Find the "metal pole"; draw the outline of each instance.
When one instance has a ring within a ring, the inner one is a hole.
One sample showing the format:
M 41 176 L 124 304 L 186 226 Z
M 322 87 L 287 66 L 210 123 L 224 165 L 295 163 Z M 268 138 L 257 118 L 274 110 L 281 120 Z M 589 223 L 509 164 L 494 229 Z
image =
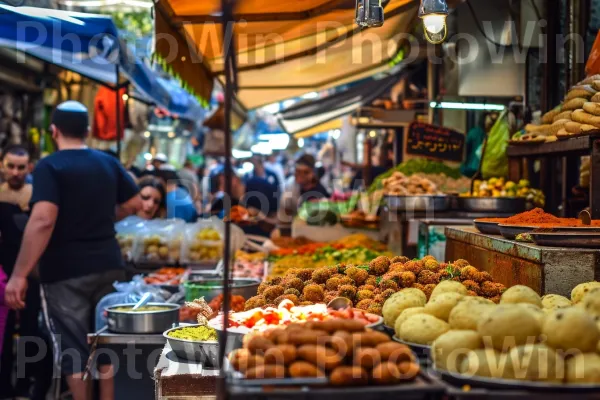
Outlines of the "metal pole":
M 123 101 L 120 97 L 120 88 L 119 84 L 120 68 L 118 62 L 115 69 L 116 73 L 115 97 L 116 95 L 116 130 L 117 150 L 117 154 L 119 161 L 121 158 L 121 130 L 120 117 L 121 119 L 120 112 L 120 101 Z

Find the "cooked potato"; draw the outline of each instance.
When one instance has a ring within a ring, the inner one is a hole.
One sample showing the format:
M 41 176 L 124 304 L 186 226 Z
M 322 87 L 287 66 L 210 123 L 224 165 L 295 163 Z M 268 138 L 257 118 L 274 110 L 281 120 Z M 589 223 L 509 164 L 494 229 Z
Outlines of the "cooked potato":
M 526 344 L 537 340 L 541 330 L 538 320 L 533 316 L 531 312 L 517 305 L 503 305 L 497 307 L 484 319 L 479 322 L 477 330 L 486 345 L 489 343 L 496 350 L 503 351 L 513 347 Z
M 445 321 L 448 321 L 450 313 L 452 310 L 459 302 L 462 299 L 463 295 L 458 293 L 452 292 L 447 292 L 445 293 L 441 293 L 434 297 L 432 296 L 429 302 L 425 305 L 424 309 L 425 313 L 432 315 L 435 317 Z
M 571 295 L 571 303 L 575 304 L 579 303 L 587 293 L 593 289 L 600 287 L 600 282 L 593 281 L 593 282 L 582 283 L 578 285 L 572 290 Z
M 401 382 L 401 377 L 400 370 L 396 364 L 391 362 L 384 362 L 377 365 L 373 370 L 371 375 L 373 383 L 381 385 L 391 385 Z
M 595 317 L 600 317 L 600 288 L 596 288 L 589 291 L 577 305 L 585 310 L 589 314 Z
M 571 351 L 576 349 L 582 352 L 592 352 L 596 350 L 597 344 L 600 339 L 600 333 L 593 318 L 582 309 L 578 307 L 571 307 L 569 308 L 557 309 L 550 313 L 546 318 L 541 332 L 546 336 L 546 342 L 550 347 L 567 351 Z
M 430 299 L 432 299 L 438 295 L 444 293 L 457 293 L 466 296 L 468 292 L 467 288 L 459 282 L 454 281 L 450 280 L 446 280 L 439 283 L 433 290 L 431 294 Z
M 533 381 L 539 381 L 562 382 L 564 375 L 564 360 L 551 348 L 543 344 L 528 344 L 521 346 L 517 346 L 510 351 L 507 356 L 506 370 L 502 377 L 509 379 L 513 379 Z
M 403 344 L 391 341 L 383 343 L 376 346 L 376 350 L 380 353 L 381 361 L 391 361 L 397 364 L 403 362 L 409 362 L 413 361 L 413 355 L 411 349 L 407 346 Z
M 503 293 L 501 297 L 500 304 L 512 304 L 527 303 L 535 305 L 541 308 L 542 306 L 542 302 L 540 296 L 532 289 L 526 286 L 522 285 L 516 285 L 509 288 Z
M 386 300 L 383 306 L 382 310 L 385 326 L 394 327 L 395 325 L 396 318 L 406 309 L 414 307 L 424 307 L 426 303 L 426 298 L 424 293 L 417 289 L 412 289 L 414 291 L 404 292 L 411 289 L 404 289 L 404 290 L 396 293 Z M 415 294 L 415 291 L 421 293 L 421 296 Z
M 542 301 L 542 307 L 546 309 L 564 308 L 569 307 L 572 305 L 571 301 L 565 297 L 555 294 L 544 295 L 541 299 Z
M 369 380 L 369 376 L 366 370 L 360 367 L 356 366 L 339 366 L 332 371 L 330 377 L 330 383 L 335 386 L 358 386 L 367 385 Z
M 460 373 L 467 376 L 476 376 L 496 378 L 501 378 L 503 375 L 505 360 L 506 355 L 492 349 L 479 349 L 470 351 L 462 361 L 460 368 Z
M 489 304 L 469 302 L 461 301 L 454 307 L 450 313 L 448 321 L 452 329 L 463 330 L 477 330 L 478 323 L 489 315 L 497 306 L 494 304 Z
M 309 362 L 324 370 L 330 370 L 341 364 L 342 360 L 340 356 L 335 350 L 321 346 L 309 344 L 310 345 L 303 345 L 297 349 L 297 356 L 298 358 Z
M 600 383 L 600 355 L 593 353 L 588 353 L 584 354 L 579 354 L 566 360 L 566 382 L 569 383 L 585 384 L 592 383 Z
M 245 375 L 246 379 L 279 379 L 285 377 L 285 367 L 280 365 L 263 365 L 247 370 Z
M 295 361 L 290 365 L 289 370 L 289 375 L 293 378 L 323 377 L 325 374 L 324 372 L 315 366 L 315 365 L 305 361 Z
M 395 333 L 398 338 L 399 335 L 399 331 L 401 326 L 403 322 L 411 316 L 414 315 L 424 313 L 424 307 L 412 307 L 404 310 L 401 313 L 396 319 L 396 321 L 394 327 Z
M 437 338 L 433 343 L 431 351 L 431 355 L 436 367 L 453 372 L 459 372 L 459 367 L 469 351 L 479 349 L 483 347 L 483 343 L 481 338 L 477 332 L 470 330 L 450 330 Z
M 448 331 L 450 327 L 446 322 L 428 314 L 417 314 L 407 319 L 402 325 L 400 329 L 400 339 L 401 339 L 407 342 L 425 345 L 430 345 L 442 334 Z
M 520 303 L 516 305 L 528 311 L 531 315 L 535 317 L 541 327 L 543 324 L 546 314 L 541 308 L 530 303 Z

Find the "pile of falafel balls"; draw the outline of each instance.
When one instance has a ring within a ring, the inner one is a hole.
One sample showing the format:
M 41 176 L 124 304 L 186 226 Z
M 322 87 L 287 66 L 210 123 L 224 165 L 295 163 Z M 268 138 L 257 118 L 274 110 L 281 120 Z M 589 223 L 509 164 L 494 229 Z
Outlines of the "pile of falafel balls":
M 423 291 L 428 299 L 438 283 L 445 280 L 452 280 L 460 282 L 467 288 L 469 295 L 486 297 L 497 303 L 501 295 L 506 289 L 502 284 L 494 282 L 490 274 L 486 272 L 481 272 L 462 259 L 449 263 L 440 263 L 432 256 L 427 256 L 420 260 L 410 260 L 406 257 L 398 256 L 391 258 L 379 256 L 366 265 L 359 266 L 343 264 L 313 269 L 305 268 L 292 269 L 283 277 L 273 277 L 260 284 L 257 295 L 246 301 L 245 310 L 256 308 L 275 307 L 285 299 L 289 299 L 296 305 L 311 305 L 317 303 L 328 303 L 336 297 L 345 297 L 351 300 L 356 308 L 381 316 L 383 303 L 394 293 L 404 288 L 417 288 Z

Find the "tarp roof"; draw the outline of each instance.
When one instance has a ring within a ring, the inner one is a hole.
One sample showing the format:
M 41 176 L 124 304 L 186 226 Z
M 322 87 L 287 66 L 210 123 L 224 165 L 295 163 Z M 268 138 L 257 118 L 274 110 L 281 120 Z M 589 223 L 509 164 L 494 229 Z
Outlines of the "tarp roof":
M 390 0 L 385 4 L 386 22 L 382 27 L 361 30 L 354 22 L 355 0 L 245 0 L 238 3 L 233 15 L 237 22 L 234 27 L 239 82 L 238 99 L 244 106 L 251 109 L 316 90 L 321 90 L 366 77 L 390 68 L 390 62 L 396 56 L 404 33 L 409 32 L 416 18 L 418 0 Z M 198 92 L 207 89 L 206 81 L 215 78 L 223 80 L 222 31 L 220 20 L 220 0 L 159 0 L 157 4 L 156 23 L 156 51 L 163 59 L 182 79 Z M 204 92 L 203 97 L 208 98 L 209 94 Z

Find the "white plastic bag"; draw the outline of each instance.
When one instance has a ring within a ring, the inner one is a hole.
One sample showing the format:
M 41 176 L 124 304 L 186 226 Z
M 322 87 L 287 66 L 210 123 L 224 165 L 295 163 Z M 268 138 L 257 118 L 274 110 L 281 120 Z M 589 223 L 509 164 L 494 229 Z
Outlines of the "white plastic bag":
M 181 261 L 185 263 L 216 263 L 222 258 L 223 254 L 224 225 L 223 221 L 215 217 L 208 219 L 202 219 L 192 224 L 186 224 L 181 255 Z M 231 239 L 230 254 L 233 255 L 237 250 L 241 249 L 245 241 L 245 236 L 242 230 L 234 224 L 231 224 Z
M 137 236 L 143 231 L 147 221 L 135 216 L 130 216 L 115 224 L 116 237 L 120 247 L 123 258 L 126 262 L 132 261 L 134 256 L 134 246 Z
M 135 252 L 134 260 L 137 262 L 174 264 L 178 262 L 180 257 L 182 240 L 185 227 L 185 221 L 178 219 L 171 219 L 167 220 L 153 220 L 146 223 L 142 232 L 137 236 L 134 254 Z

